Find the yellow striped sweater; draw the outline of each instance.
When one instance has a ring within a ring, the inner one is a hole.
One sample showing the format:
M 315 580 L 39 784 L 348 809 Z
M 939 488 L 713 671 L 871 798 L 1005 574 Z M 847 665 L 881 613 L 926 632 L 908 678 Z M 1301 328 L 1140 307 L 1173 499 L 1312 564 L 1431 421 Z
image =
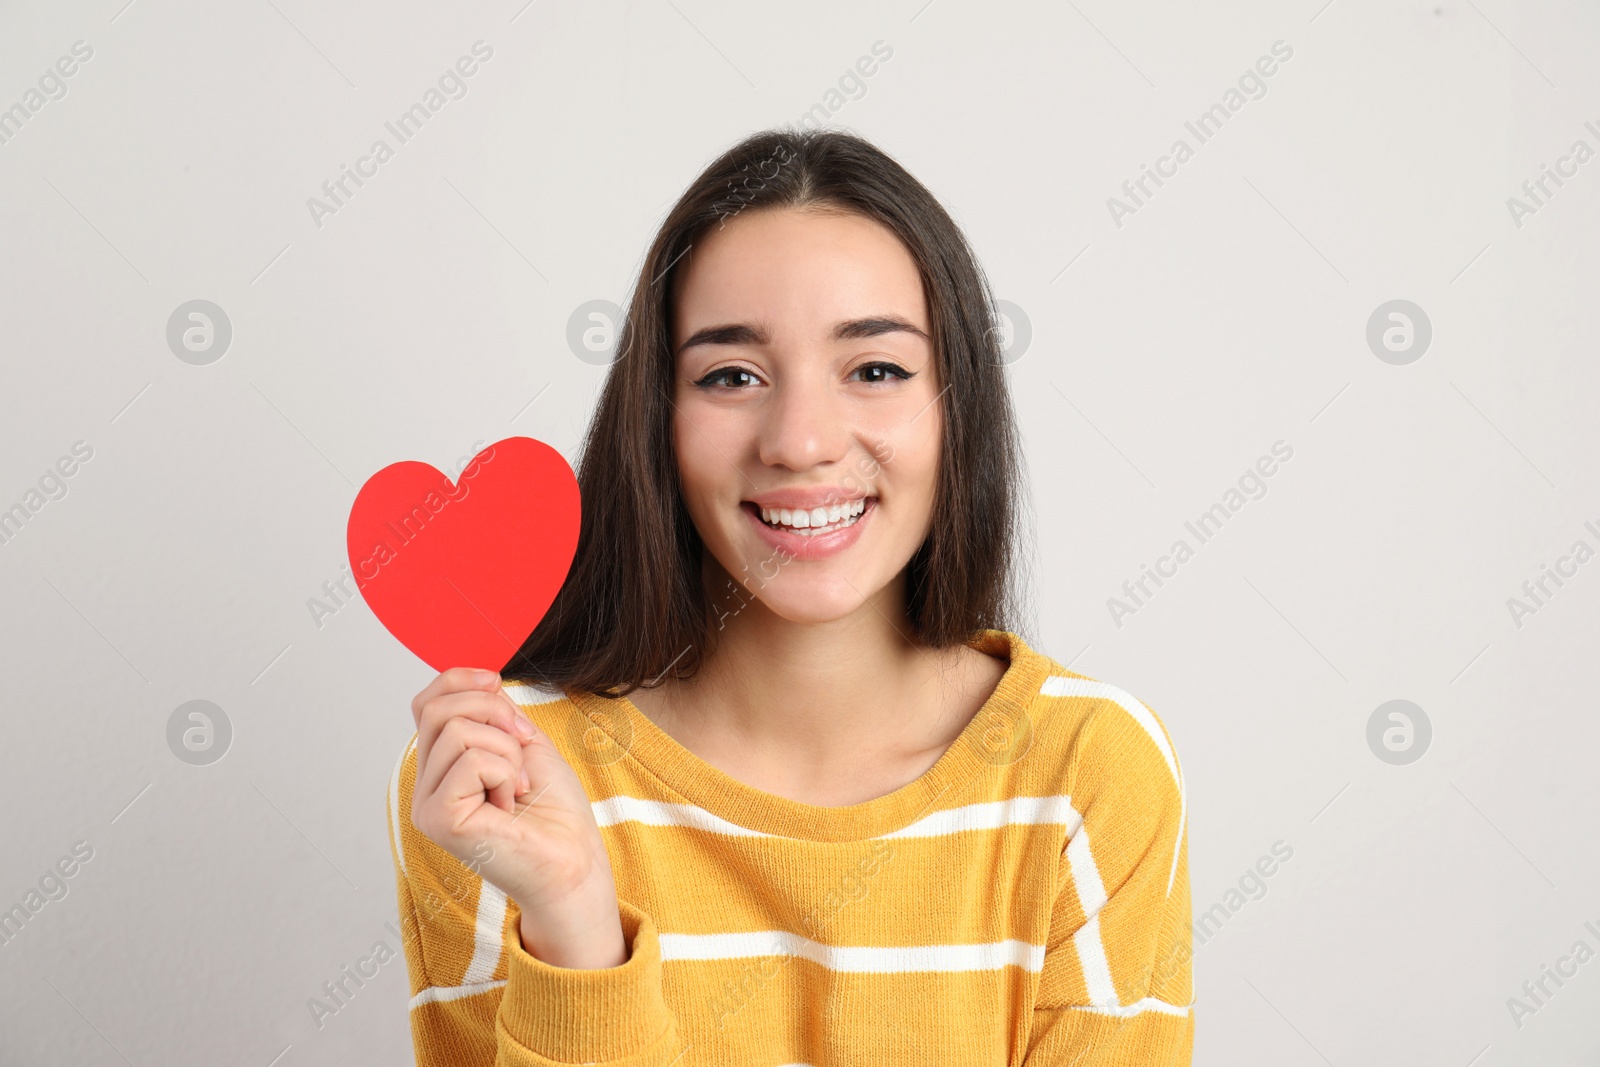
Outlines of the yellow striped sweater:
M 812 806 L 756 790 L 694 756 L 623 698 L 543 690 L 506 680 L 505 690 L 558 747 L 584 783 L 613 866 L 628 959 L 612 969 L 569 969 L 546 964 L 522 948 L 517 904 L 413 827 L 409 813 L 416 768 L 415 735 L 400 757 L 390 783 L 388 814 L 411 996 L 409 1018 L 418 1065 L 519 1067 L 581 1063 L 636 1067 L 718 1065 L 1027 1065 L 1031 1067 L 1148 1067 L 1191 1064 L 1193 1025 L 1185 792 L 1174 746 L 1161 721 L 1129 693 L 1067 670 L 1008 631 L 986 630 L 970 643 L 1010 663 L 993 696 L 925 775 L 887 795 L 843 808 Z

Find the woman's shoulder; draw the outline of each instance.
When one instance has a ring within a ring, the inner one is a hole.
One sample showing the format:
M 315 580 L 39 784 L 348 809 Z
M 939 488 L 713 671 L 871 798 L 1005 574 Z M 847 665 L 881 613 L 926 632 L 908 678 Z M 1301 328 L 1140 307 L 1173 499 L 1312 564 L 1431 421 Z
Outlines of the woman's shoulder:
M 1182 777 L 1176 744 L 1161 716 L 1132 692 L 1116 684 L 1068 669 L 1059 661 L 1043 653 L 1036 653 L 1042 662 L 1042 678 L 1036 698 L 1036 722 L 1041 731 L 1051 735 L 1066 760 L 1073 765 L 1114 765 L 1124 772 L 1141 763 L 1181 790 Z
M 505 678 L 502 683 L 503 691 L 541 731 L 550 737 L 570 764 L 580 750 L 590 725 L 577 691 L 571 690 L 544 680 L 524 678 Z
M 618 727 L 616 716 L 622 712 L 604 696 L 593 694 L 587 689 L 568 688 L 541 680 L 520 678 L 503 680 L 502 689 L 535 726 L 547 736 L 563 758 L 589 787 L 589 771 L 609 765 L 618 753 L 616 743 L 607 738 L 607 732 Z M 625 739 L 620 746 L 626 748 Z

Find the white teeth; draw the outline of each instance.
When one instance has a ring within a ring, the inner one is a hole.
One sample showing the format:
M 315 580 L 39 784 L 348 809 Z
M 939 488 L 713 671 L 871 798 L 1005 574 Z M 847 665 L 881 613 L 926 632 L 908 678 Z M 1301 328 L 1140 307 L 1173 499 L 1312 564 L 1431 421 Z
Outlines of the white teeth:
M 841 529 L 853 524 L 865 510 L 865 497 L 852 502 L 807 510 L 801 509 L 775 509 L 764 507 L 758 508 L 762 519 L 770 525 L 787 527 L 794 530 L 816 530 L 821 533 L 834 529 Z

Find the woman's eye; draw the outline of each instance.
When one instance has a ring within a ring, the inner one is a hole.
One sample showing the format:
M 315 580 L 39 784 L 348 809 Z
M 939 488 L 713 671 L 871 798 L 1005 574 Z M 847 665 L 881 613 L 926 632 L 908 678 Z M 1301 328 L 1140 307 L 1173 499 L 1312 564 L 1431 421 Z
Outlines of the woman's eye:
M 697 386 L 708 387 L 720 385 L 731 388 L 743 388 L 747 385 L 744 380 L 755 381 L 754 375 L 746 369 L 735 366 L 730 366 L 714 370 L 695 383 Z M 742 379 L 739 384 L 735 385 L 729 382 L 730 377 Z
M 897 377 L 902 380 L 909 380 L 914 374 L 897 365 L 889 362 L 872 362 L 857 369 L 857 373 L 875 375 L 880 372 Z M 864 380 L 869 384 L 880 384 L 894 379 L 887 377 L 872 377 Z

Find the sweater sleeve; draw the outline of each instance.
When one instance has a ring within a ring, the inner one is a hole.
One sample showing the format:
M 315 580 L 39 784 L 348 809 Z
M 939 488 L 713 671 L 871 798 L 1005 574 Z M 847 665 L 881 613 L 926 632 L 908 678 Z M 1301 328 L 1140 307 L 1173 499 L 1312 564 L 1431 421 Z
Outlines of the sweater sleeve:
M 1028 1067 L 1187 1067 L 1191 1063 L 1194 1027 L 1185 793 L 1172 741 L 1158 718 L 1134 698 L 1121 694 L 1103 699 L 1087 717 L 1072 750 L 1066 778 L 1075 820 L 1059 862 L 1057 890 L 1024 1063 Z
M 414 735 L 391 778 L 387 807 L 403 944 L 410 984 L 409 1021 L 417 1067 L 549 1067 L 553 1065 L 594 1064 L 606 1067 L 667 1067 L 680 1059 L 685 1048 L 664 998 L 658 933 L 649 915 L 626 899 L 618 905 L 628 957 L 621 965 L 599 969 L 557 968 L 531 955 L 522 947 L 517 904 L 411 825 L 410 803 L 417 770 Z

